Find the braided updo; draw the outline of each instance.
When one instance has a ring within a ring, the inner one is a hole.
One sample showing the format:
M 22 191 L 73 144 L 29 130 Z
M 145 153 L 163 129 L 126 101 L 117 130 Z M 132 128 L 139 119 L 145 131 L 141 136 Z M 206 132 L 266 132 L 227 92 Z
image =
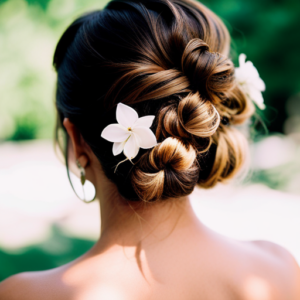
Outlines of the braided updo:
M 152 201 L 189 195 L 197 184 L 206 188 L 233 177 L 242 166 L 245 158 L 247 144 L 242 134 L 231 125 L 241 124 L 253 114 L 254 106 L 236 84 L 233 62 L 228 58 L 230 39 L 227 29 L 219 18 L 201 3 L 191 0 L 113 0 L 102 10 L 85 15 L 75 21 L 66 31 L 58 43 L 54 58 L 54 65 L 58 74 L 56 103 L 58 112 L 58 128 L 64 117 L 68 117 L 78 128 L 83 137 L 98 158 L 107 177 L 115 183 L 121 195 L 130 200 Z M 137 111 L 140 117 L 146 115 L 156 115 L 151 129 L 156 135 L 158 145 L 151 149 L 141 150 L 134 160 L 134 165 L 127 161 L 121 164 L 114 173 L 115 166 L 124 159 L 123 155 L 113 156 L 110 142 L 100 138 L 100 133 L 106 125 L 116 122 L 115 109 L 119 102 L 129 105 Z

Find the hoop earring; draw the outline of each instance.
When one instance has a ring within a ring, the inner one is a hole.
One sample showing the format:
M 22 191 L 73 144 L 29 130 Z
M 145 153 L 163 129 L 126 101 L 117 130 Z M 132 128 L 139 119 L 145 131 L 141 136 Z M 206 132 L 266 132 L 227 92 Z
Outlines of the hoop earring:
M 71 186 L 74 192 L 79 199 L 86 203 L 90 203 L 96 199 L 96 189 L 95 187 L 90 181 L 86 180 L 86 177 L 85 170 L 81 165 L 78 160 L 76 160 L 76 164 L 80 172 L 80 180 L 78 180 L 78 176 L 69 171 L 69 143 L 70 139 L 68 134 L 66 134 L 65 137 L 65 141 L 63 149 L 65 158 L 66 169 L 68 178 Z
M 96 196 L 96 191 L 94 185 L 90 182 L 86 180 L 86 175 L 85 170 L 81 165 L 78 160 L 76 160 L 76 164 L 80 172 L 80 180 L 82 193 L 79 193 L 81 192 L 75 190 L 75 185 L 71 182 L 72 188 L 79 199 L 86 203 L 89 203 L 95 200 Z M 80 197 L 79 194 L 82 194 Z M 71 180 L 71 178 L 70 177 L 70 182 Z

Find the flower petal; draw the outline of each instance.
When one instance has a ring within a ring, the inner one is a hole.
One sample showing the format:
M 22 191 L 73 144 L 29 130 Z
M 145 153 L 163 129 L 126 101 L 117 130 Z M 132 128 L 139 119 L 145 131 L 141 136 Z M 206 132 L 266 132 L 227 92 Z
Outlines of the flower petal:
M 242 53 L 242 54 L 239 55 L 239 66 L 241 66 L 245 64 L 246 59 L 246 55 Z
M 235 69 L 235 77 L 241 88 L 248 96 L 252 101 L 256 103 L 259 108 L 263 109 L 265 108 L 264 101 L 261 91 L 265 91 L 265 85 L 264 81 L 260 78 L 259 74 L 256 68 L 251 61 L 246 61 L 246 57 L 244 53 L 239 56 L 239 61 L 240 67 Z
M 251 88 L 249 91 L 249 95 L 252 101 L 254 101 L 260 109 L 264 109 L 265 107 L 264 100 L 261 92 L 258 90 L 254 88 Z
M 125 145 L 124 149 L 124 153 L 127 158 L 131 160 L 132 159 L 138 154 L 139 150 L 139 146 L 135 136 L 133 135 L 135 134 L 131 134 L 130 138 L 128 140 Z
M 145 116 L 140 118 L 134 123 L 133 127 L 138 127 L 142 126 L 150 128 L 152 124 L 155 117 L 154 115 L 147 115 L 149 116 Z
M 113 145 L 113 155 L 115 156 L 119 154 L 123 151 L 125 145 L 125 141 L 123 142 L 115 142 Z
M 235 70 L 235 76 L 238 82 L 238 83 L 243 84 L 247 81 L 247 77 L 245 73 L 244 73 L 242 68 L 238 67 Z
M 243 68 L 243 72 L 249 81 L 256 80 L 258 77 L 259 79 L 259 74 L 256 68 L 251 61 L 247 61 L 244 66 Z
M 117 124 L 111 124 L 104 128 L 101 134 L 101 137 L 111 142 L 122 142 L 126 140 L 130 134 L 130 132 L 125 128 L 121 125 Z
M 264 81 L 260 78 L 255 78 L 257 79 L 253 80 L 252 84 L 254 87 L 260 91 L 265 91 L 265 85 Z
M 130 107 L 124 104 L 120 103 L 117 106 L 116 116 L 118 123 L 125 127 L 126 129 L 133 126 L 133 124 L 137 121 L 138 117 L 138 115 L 136 111 Z
M 148 149 L 153 147 L 158 144 L 155 136 L 153 132 L 148 128 L 144 127 L 134 127 L 133 132 L 138 142 L 139 146 L 140 147 L 144 149 Z

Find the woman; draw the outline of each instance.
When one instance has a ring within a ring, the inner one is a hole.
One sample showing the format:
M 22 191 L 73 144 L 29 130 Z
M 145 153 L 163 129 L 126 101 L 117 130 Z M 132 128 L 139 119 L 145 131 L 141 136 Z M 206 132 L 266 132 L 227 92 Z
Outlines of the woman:
M 258 78 L 252 87 L 237 76 L 242 70 L 235 70 L 229 55 L 230 38 L 227 30 L 219 18 L 203 5 L 192 0 L 113 0 L 104 9 L 84 15 L 71 24 L 58 43 L 54 57 L 54 65 L 58 73 L 56 103 L 58 112 L 57 141 L 66 152 L 66 163 L 75 173 L 76 162 L 82 184 L 84 201 L 88 201 L 85 186 L 86 179 L 94 185 L 101 209 L 101 236 L 92 249 L 71 263 L 49 271 L 22 273 L 5 280 L 0 286 L 0 300 L 23 299 L 64 299 L 88 300 L 99 299 L 196 299 L 219 299 L 300 300 L 300 274 L 298 265 L 290 254 L 278 245 L 265 241 L 243 242 L 224 237 L 206 227 L 196 217 L 191 207 L 188 196 L 196 186 L 207 188 L 228 180 L 240 171 L 246 158 L 247 145 L 243 136 L 234 126 L 245 122 L 254 112 L 253 100 L 258 99 L 264 83 Z M 66 134 L 67 142 L 64 147 L 61 132 Z

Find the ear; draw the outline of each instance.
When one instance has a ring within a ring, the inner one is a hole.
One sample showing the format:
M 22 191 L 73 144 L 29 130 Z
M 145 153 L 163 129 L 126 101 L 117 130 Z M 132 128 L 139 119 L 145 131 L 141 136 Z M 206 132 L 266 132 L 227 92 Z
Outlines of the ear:
M 83 139 L 79 131 L 76 127 L 69 119 L 70 118 L 64 118 L 63 123 L 63 125 L 66 129 L 72 143 L 73 148 L 75 157 L 79 162 L 82 167 L 85 168 L 89 163 L 89 156 L 88 156 L 86 144 Z

